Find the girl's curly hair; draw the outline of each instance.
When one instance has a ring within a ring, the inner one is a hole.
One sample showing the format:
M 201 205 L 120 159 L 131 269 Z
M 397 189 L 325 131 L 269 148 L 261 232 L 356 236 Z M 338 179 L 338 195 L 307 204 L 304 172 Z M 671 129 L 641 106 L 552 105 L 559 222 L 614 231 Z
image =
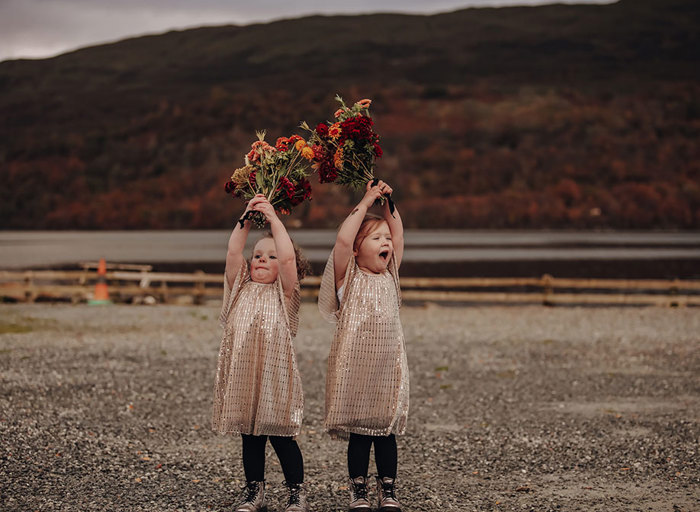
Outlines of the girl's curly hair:
M 312 267 L 310 263 L 306 258 L 298 245 L 292 240 L 295 256 L 296 261 L 297 277 L 300 282 L 304 277 L 311 275 Z M 264 235 L 257 239 L 253 245 L 253 247 L 261 240 L 267 238 L 274 238 L 271 231 L 267 231 Z

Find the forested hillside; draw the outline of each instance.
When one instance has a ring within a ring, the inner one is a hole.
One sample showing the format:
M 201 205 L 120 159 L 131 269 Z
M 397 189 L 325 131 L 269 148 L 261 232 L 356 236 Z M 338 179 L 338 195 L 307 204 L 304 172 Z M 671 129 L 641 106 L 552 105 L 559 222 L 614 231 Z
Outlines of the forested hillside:
M 297 131 L 299 121 L 319 122 L 334 112 L 336 92 L 350 101 L 372 97 L 372 111 L 384 151 L 377 173 L 395 186 L 395 197 L 408 227 L 477 228 L 654 228 L 696 229 L 700 228 L 700 22 L 700 4 L 692 0 L 626 0 L 605 6 L 553 6 L 465 10 L 432 16 L 384 15 L 315 17 L 246 26 L 228 26 L 172 32 L 83 49 L 51 59 L 0 62 L 0 227 L 7 229 L 72 228 L 218 228 L 230 226 L 243 204 L 224 194 L 223 185 L 255 138 L 255 130 L 266 129 L 270 140 Z M 314 200 L 288 219 L 295 226 L 326 227 L 338 224 L 353 198 L 346 190 L 314 180 Z

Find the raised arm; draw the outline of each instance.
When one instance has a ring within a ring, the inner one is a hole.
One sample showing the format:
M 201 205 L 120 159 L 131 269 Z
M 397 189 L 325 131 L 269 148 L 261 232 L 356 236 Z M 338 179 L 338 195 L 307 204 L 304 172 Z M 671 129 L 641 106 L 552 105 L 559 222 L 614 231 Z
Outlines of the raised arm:
M 272 234 L 278 261 L 280 277 L 284 294 L 287 298 L 291 297 L 298 280 L 296 260 L 296 256 L 293 244 L 282 222 L 277 215 L 274 208 L 263 195 L 263 198 L 253 206 L 254 210 L 262 212 L 270 224 L 270 229 Z
M 226 260 L 225 273 L 229 288 L 232 287 L 236 276 L 240 270 L 241 265 L 245 264 L 245 260 L 243 252 L 246 241 L 252 225 L 251 220 L 245 220 L 243 228 L 237 220 L 229 239 Z M 242 216 L 244 216 L 246 212 L 250 211 L 259 199 L 256 195 L 248 204 Z
M 404 233 L 402 220 L 396 205 L 393 215 L 391 214 L 388 201 L 385 201 L 383 208 L 383 216 L 387 223 L 391 234 L 395 260 L 397 268 L 399 268 L 402 260 L 404 249 Z M 383 193 L 391 194 L 393 191 L 387 183 Z
M 365 195 L 362 199 L 345 220 L 338 231 L 334 248 L 334 268 L 336 288 L 342 286 L 348 264 L 353 253 L 353 245 L 359 229 L 368 210 L 382 194 L 381 188 L 385 186 L 383 181 L 379 181 L 375 186 L 371 186 L 371 182 L 368 182 Z

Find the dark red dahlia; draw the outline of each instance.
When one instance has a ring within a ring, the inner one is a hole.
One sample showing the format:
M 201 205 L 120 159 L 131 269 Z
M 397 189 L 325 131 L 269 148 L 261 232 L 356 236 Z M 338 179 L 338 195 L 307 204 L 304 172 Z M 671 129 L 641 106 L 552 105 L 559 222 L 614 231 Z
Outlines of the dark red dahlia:
M 304 192 L 303 200 L 311 199 L 312 191 L 311 183 L 305 178 L 303 178 L 300 182 Z
M 310 199 L 312 190 L 310 182 L 303 177 L 297 184 L 294 192 L 294 196 L 290 199 L 291 206 L 295 206 L 301 203 L 306 199 Z
M 295 192 L 295 186 L 288 178 L 283 176 L 280 180 L 278 185 L 277 190 L 280 190 L 286 195 L 287 199 L 293 199 Z
M 324 123 L 320 123 L 316 126 L 315 130 L 318 135 L 322 138 L 326 138 L 328 135 L 328 126 Z
M 318 174 L 320 183 L 328 183 L 333 182 L 337 179 L 338 175 L 337 170 L 333 163 L 332 159 L 326 159 L 319 163 Z
M 348 119 L 341 123 L 341 135 L 339 139 L 342 140 L 351 139 L 355 141 L 366 140 L 373 140 L 375 136 L 372 130 L 373 122 L 371 118 L 363 116 L 355 116 Z

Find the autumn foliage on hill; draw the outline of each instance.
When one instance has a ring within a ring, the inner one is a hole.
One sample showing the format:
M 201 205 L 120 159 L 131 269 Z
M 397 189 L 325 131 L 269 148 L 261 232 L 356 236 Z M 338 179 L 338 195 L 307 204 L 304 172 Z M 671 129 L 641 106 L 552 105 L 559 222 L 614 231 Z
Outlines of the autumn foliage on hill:
M 225 27 L 178 32 L 92 48 L 44 61 L 8 61 L 0 65 L 0 227 L 15 229 L 228 228 L 244 206 L 222 190 L 257 130 L 265 129 L 271 139 L 293 132 L 300 120 L 322 121 L 333 108 L 336 92 L 350 101 L 372 97 L 372 113 L 384 152 L 375 173 L 391 183 L 406 226 L 428 228 L 700 228 L 700 85 L 697 61 L 698 8 L 688 1 L 647 1 L 600 6 L 555 6 L 513 9 L 474 9 L 438 16 L 315 17 L 247 27 Z M 296 227 L 335 227 L 356 197 L 336 186 L 313 180 L 313 201 L 296 209 L 289 222 Z M 330 36 L 323 44 L 309 40 L 309 27 L 325 27 Z

